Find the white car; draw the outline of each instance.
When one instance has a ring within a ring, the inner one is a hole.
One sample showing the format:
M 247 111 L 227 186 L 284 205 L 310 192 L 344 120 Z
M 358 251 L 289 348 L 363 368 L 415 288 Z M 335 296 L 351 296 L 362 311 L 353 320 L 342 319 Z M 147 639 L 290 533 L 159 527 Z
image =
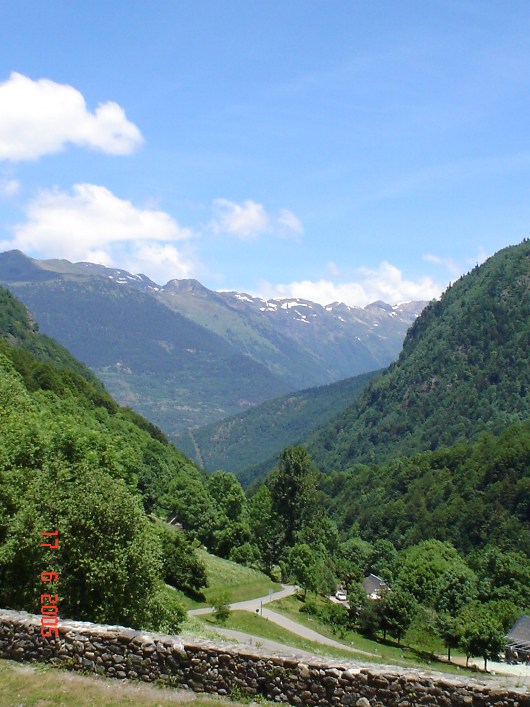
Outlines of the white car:
M 345 601 L 347 600 L 347 596 L 345 592 L 342 590 L 338 590 L 335 595 L 335 598 L 339 601 Z

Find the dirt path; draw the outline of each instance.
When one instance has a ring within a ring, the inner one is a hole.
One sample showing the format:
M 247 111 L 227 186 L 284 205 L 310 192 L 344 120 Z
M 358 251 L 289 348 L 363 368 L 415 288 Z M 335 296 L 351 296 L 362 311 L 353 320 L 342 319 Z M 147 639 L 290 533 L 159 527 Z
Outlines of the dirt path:
M 313 661 L 315 658 L 315 654 L 302 649 L 289 646 L 288 645 L 235 630 L 216 627 L 216 632 L 228 639 L 235 640 L 239 643 L 251 647 L 256 647 L 268 651 L 271 655 L 297 659 L 304 661 Z

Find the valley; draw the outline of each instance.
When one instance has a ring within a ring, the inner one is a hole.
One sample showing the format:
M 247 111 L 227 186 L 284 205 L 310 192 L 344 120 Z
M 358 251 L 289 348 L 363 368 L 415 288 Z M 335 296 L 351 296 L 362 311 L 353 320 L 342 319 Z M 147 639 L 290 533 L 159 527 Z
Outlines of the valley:
M 233 0 L 134 2 L 120 0 L 0 2 L 0 268 L 0 707 L 44 707 L 189 704 L 198 707 L 286 704 L 295 707 L 530 707 L 530 150 L 530 2 L 512 2 Z
M 290 641 L 301 650 L 342 650 L 338 645 L 346 636 L 364 665 L 371 653 L 395 664 L 423 669 L 447 653 L 447 668 L 458 673 L 463 657 L 479 656 L 486 666 L 501 653 L 511 626 L 530 611 L 529 502 L 530 439 L 528 399 L 528 371 L 530 243 L 505 249 L 456 283 L 421 314 L 407 333 L 400 357 L 386 369 L 277 398 L 227 422 L 228 435 L 221 427 L 195 431 L 194 451 L 214 466 L 208 473 L 175 447 L 155 422 L 119 405 L 89 368 L 42 331 L 37 319 L 7 290 L 0 290 L 0 400 L 2 497 L 0 523 L 0 583 L 3 606 L 36 612 L 35 567 L 49 561 L 36 542 L 40 527 L 55 527 L 62 540 L 53 564 L 61 610 L 67 617 L 172 633 L 255 630 L 255 640 Z M 126 296 L 106 279 L 86 282 L 67 278 L 47 284 L 49 301 L 64 303 L 64 293 L 70 293 L 78 321 L 87 321 L 104 301 L 107 313 L 98 319 L 100 332 L 110 331 L 118 319 L 124 326 L 113 340 L 113 357 L 126 340 L 125 331 L 151 333 L 142 349 L 136 342 L 123 359 L 124 368 L 156 367 L 170 372 L 174 359 L 159 359 L 178 349 L 182 375 L 192 375 L 181 354 L 200 333 L 202 361 L 215 360 L 222 378 L 237 356 L 220 334 L 190 321 L 134 288 Z M 299 591 L 264 610 L 264 618 L 286 624 L 275 629 L 237 613 L 240 607 L 255 615 L 255 600 L 281 583 L 297 584 Z M 266 366 L 246 357 L 249 368 L 232 365 L 243 387 L 259 369 L 261 376 L 272 375 Z M 331 645 L 324 649 L 315 633 L 293 639 L 281 631 L 296 629 L 292 621 L 315 626 Z M 369 599 L 361 583 L 374 574 L 390 588 L 377 602 Z M 107 360 L 86 331 L 79 338 L 92 363 Z M 215 624 L 200 625 L 185 612 L 214 606 Z M 151 317 L 180 328 L 176 336 L 165 330 L 164 346 L 153 346 L 153 336 L 160 335 Z M 340 586 L 347 593 L 348 607 L 327 599 Z M 226 447 L 221 453 L 207 443 L 209 436 Z M 251 476 L 252 449 L 260 462 Z M 246 492 L 233 470 L 250 484 Z M 42 292 L 38 283 L 27 291 Z
M 55 338 L 95 372 L 118 402 L 131 407 L 161 427 L 172 439 L 210 423 L 250 410 L 264 401 L 298 390 L 325 384 L 381 368 L 397 357 L 407 330 L 426 303 L 420 302 L 394 306 L 378 303 L 362 309 L 336 304 L 327 307 L 300 300 L 263 300 L 238 293 L 214 292 L 191 280 L 171 281 L 162 287 L 144 276 L 89 263 L 72 263 L 62 260 L 40 261 L 15 251 L 0 254 L 0 282 L 20 298 L 38 320 L 41 331 Z

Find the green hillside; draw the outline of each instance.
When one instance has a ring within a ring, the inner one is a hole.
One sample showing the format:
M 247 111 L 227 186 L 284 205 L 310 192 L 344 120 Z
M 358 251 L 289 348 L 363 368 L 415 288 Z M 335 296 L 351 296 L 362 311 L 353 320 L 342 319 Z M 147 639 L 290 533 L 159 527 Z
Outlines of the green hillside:
M 25 358 L 29 360 L 33 357 L 42 363 L 52 363 L 66 367 L 83 378 L 100 392 L 104 390 L 102 384 L 89 368 L 85 366 L 73 357 L 68 350 L 61 346 L 53 339 L 40 333 L 38 325 L 24 305 L 11 295 L 7 290 L 0 288 L 0 344 L 4 353 L 8 352 L 13 361 L 17 362 L 18 372 L 23 372 Z
M 250 467 L 267 461 L 278 455 L 283 448 L 296 444 L 310 432 L 322 425 L 350 404 L 377 373 L 369 373 L 328 385 L 289 394 L 266 402 L 242 414 L 181 435 L 174 440 L 178 447 L 207 470 L 225 469 L 239 475 Z
M 450 543 L 466 555 L 477 549 L 490 545 L 505 551 L 520 551 L 528 555 L 530 547 L 530 422 L 524 422 L 510 427 L 498 436 L 485 432 L 474 445 L 462 444 L 393 461 L 383 465 L 354 465 L 349 472 L 322 474 L 321 485 L 328 498 L 329 512 L 342 531 L 369 541 L 389 540 L 397 547 L 406 547 L 431 538 Z M 530 588 L 526 589 L 530 605 Z
M 379 462 L 474 439 L 485 430 L 499 431 L 511 424 L 530 417 L 530 368 L 528 364 L 530 345 L 530 241 L 526 240 L 519 245 L 504 249 L 462 278 L 447 290 L 439 301 L 432 302 L 409 330 L 400 359 L 369 385 L 358 400 L 329 424 L 308 438 L 307 444 L 318 466 L 324 470 L 343 469 L 356 462 Z
M 215 496 L 210 494 L 206 476 L 168 442 L 159 429 L 130 410 L 119 407 L 96 379 L 64 349 L 42 334 L 23 306 L 10 293 L 0 289 L 0 606 L 39 613 L 38 599 L 45 589 L 58 596 L 60 616 L 176 632 L 184 614 L 164 584 L 195 595 L 206 585 L 205 569 L 190 541 L 194 537 L 209 545 L 229 524 Z M 179 514 L 187 532 L 177 532 L 155 518 Z M 55 551 L 42 546 L 44 531 L 54 533 L 59 546 Z M 50 585 L 43 585 L 42 572 L 55 572 Z

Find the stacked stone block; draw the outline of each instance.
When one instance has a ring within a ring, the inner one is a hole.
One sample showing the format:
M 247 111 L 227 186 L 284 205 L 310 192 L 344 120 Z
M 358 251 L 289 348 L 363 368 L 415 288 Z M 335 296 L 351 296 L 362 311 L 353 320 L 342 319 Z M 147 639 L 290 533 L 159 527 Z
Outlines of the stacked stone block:
M 258 649 L 251 651 L 206 641 L 184 642 L 178 637 L 140 632 L 117 626 L 102 626 L 83 622 L 61 621 L 58 638 L 43 638 L 40 633 L 40 616 L 0 609 L 0 657 L 29 662 L 45 662 L 73 669 L 120 679 L 130 679 L 188 688 L 197 692 L 215 693 L 221 695 L 262 696 L 271 701 L 306 707 L 336 705 L 353 705 L 357 707 L 417 707 L 425 705 L 440 707 L 465 706 L 530 707 L 530 694 L 525 691 L 495 689 L 475 683 L 412 673 L 382 671 L 321 662 L 306 664 L 293 659 L 268 656 Z

